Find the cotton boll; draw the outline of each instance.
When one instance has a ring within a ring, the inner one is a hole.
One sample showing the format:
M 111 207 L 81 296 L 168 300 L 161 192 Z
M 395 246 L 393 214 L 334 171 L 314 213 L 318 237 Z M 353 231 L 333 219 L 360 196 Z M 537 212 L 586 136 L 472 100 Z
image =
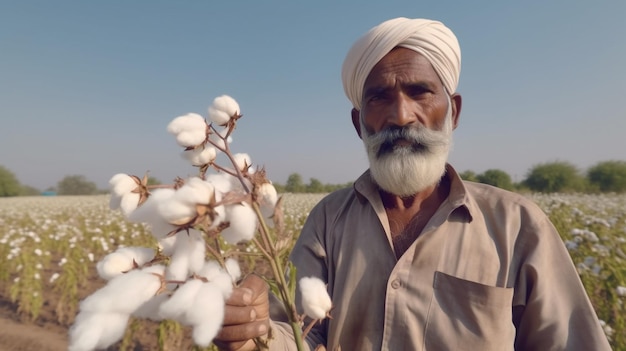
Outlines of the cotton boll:
M 313 319 L 324 319 L 332 307 L 332 302 L 325 285 L 323 281 L 318 278 L 312 277 L 305 277 L 300 279 L 299 286 L 302 297 L 302 306 L 305 314 Z
M 163 303 L 169 299 L 168 295 L 163 293 L 152 297 L 152 298 L 144 303 L 136 310 L 132 314 L 133 317 L 143 319 L 148 319 L 154 321 L 160 321 L 164 319 L 160 312 L 160 307 Z
M 96 312 L 115 312 L 129 315 L 154 296 L 161 286 L 160 278 L 152 274 L 136 270 L 112 278 L 107 284 L 83 300 L 80 304 L 81 311 Z
M 194 166 L 201 166 L 209 164 L 215 161 L 217 154 L 217 150 L 214 146 L 204 145 L 203 146 L 193 149 L 183 151 L 181 154 L 182 157 L 187 160 Z
M 105 256 L 96 266 L 97 271 L 100 277 L 106 280 L 109 280 L 117 276 L 134 268 L 133 259 L 137 265 L 140 266 L 153 259 L 155 254 L 153 249 L 140 247 L 125 247 L 117 250 L 116 251 Z
M 180 133 L 176 135 L 176 140 L 179 145 L 185 147 L 194 147 L 199 145 L 203 143 L 206 139 L 206 131 L 194 130 L 190 131 L 185 131 Z
M 139 207 L 127 216 L 129 221 L 137 223 L 145 223 L 150 226 L 152 233 L 155 238 L 160 239 L 164 237 L 173 230 L 177 228 L 166 221 L 158 211 L 159 204 L 169 202 L 175 193 L 175 189 L 166 188 L 154 190 L 149 198 Z
M 217 109 L 213 106 L 208 107 L 208 115 L 210 120 L 214 123 L 218 125 L 222 126 L 227 124 L 231 117 L 230 115 L 229 115 L 225 112 Z
M 240 109 L 238 103 L 231 97 L 227 95 L 222 95 L 214 99 L 212 105 L 208 109 L 209 119 L 216 124 L 221 125 L 225 125 L 229 121 L 231 117 L 239 114 Z
M 119 275 L 132 269 L 133 267 L 132 259 L 129 259 L 128 256 L 118 252 L 114 252 L 105 256 L 102 260 L 97 263 L 96 268 L 98 275 L 103 279 L 108 281 Z
M 178 234 L 167 237 L 164 237 L 158 240 L 158 244 L 163 254 L 167 256 L 171 256 L 173 254 L 175 247 Z
M 269 219 L 273 215 L 276 204 L 278 200 L 278 195 L 276 190 L 274 186 L 270 183 L 264 183 L 258 188 L 259 201 L 260 209 L 264 218 Z
M 138 207 L 141 196 L 139 193 L 128 193 L 124 195 L 120 198 L 119 208 L 121 209 L 123 216 L 127 217 Z
M 135 178 L 123 173 L 119 173 L 112 177 L 109 182 L 112 191 L 109 206 L 113 211 L 121 207 L 122 211 L 125 216 L 137 207 L 140 196 L 140 194 L 132 193 L 133 190 L 137 188 L 138 184 Z
M 231 116 L 238 115 L 240 110 L 239 106 L 236 100 L 231 97 L 227 95 L 221 95 L 223 96 L 216 97 L 213 101 L 212 105 L 215 109 L 220 110 L 225 112 Z
M 193 304 L 193 308 L 189 309 L 186 314 L 187 320 L 191 325 L 200 325 L 209 323 L 215 326 L 217 331 L 223 322 L 225 302 L 221 291 L 218 287 L 211 283 L 203 283 L 195 297 Z M 215 336 L 214 334 L 211 339 Z
M 176 225 L 181 225 L 187 223 L 197 215 L 197 212 L 195 206 L 187 203 L 185 203 L 175 198 L 173 198 L 166 202 L 159 203 L 157 209 L 160 215 L 169 223 Z
M 201 232 L 194 230 L 190 230 L 189 241 L 188 258 L 189 266 L 188 270 L 190 274 L 194 274 L 200 271 L 204 265 L 206 254 L 206 245 L 203 237 Z
M 174 199 L 183 203 L 192 205 L 199 204 L 208 205 L 213 196 L 214 190 L 213 184 L 198 177 L 190 177 L 181 188 L 177 190 L 174 196 Z
M 201 144 L 206 138 L 206 133 L 207 125 L 202 116 L 194 113 L 191 113 L 186 115 L 180 116 L 171 121 L 167 128 L 168 132 L 176 136 L 176 139 L 179 145 L 185 147 L 192 147 Z
M 211 261 L 206 261 L 203 266 L 197 274 L 201 277 L 205 278 L 209 281 L 211 281 L 223 271 L 222 267 L 220 265 L 217 261 L 209 260 Z
M 226 271 L 222 271 L 209 281 L 216 286 L 221 292 L 225 300 L 229 298 L 233 291 L 234 287 L 232 278 Z
M 188 257 L 184 254 L 176 254 L 176 248 L 171 258 L 170 263 L 166 269 L 165 276 L 167 280 L 183 281 L 187 280 L 188 276 L 189 268 L 189 262 Z M 177 284 L 175 283 L 171 283 L 166 286 L 170 289 L 174 289 Z M 183 237 L 182 235 L 177 241 L 177 247 L 178 245 L 178 241 L 182 241 Z
M 172 296 L 161 304 L 159 308 L 159 314 L 165 319 L 170 319 L 178 321 L 186 325 L 190 324 L 184 316 L 188 310 L 196 308 L 194 304 L 195 298 L 204 282 L 196 279 L 192 279 L 181 285 L 179 287 Z
M 221 324 L 216 327 L 215 323 L 204 323 L 206 324 L 195 325 L 192 330 L 192 338 L 195 344 L 201 347 L 205 348 L 209 346 L 217 334 L 221 325 Z
M 105 349 L 122 339 L 125 332 L 129 317 L 128 315 L 116 313 L 88 313 L 80 312 L 77 316 L 74 325 L 70 328 L 69 335 L 69 351 L 89 351 L 97 349 Z
M 206 176 L 206 182 L 211 183 L 214 187 L 214 191 L 216 192 L 216 196 L 226 194 L 232 190 L 232 184 L 231 182 L 232 176 L 225 173 L 213 173 L 215 174 L 210 174 Z
M 230 226 L 224 229 L 221 234 L 226 242 L 230 244 L 236 244 L 242 241 L 247 241 L 252 239 L 256 231 L 258 220 L 256 214 L 249 204 L 244 203 L 225 206 L 226 216 L 226 220 L 230 221 Z
M 246 153 L 238 153 L 234 155 L 233 154 L 233 159 L 237 168 L 241 171 L 244 171 L 246 168 L 252 164 L 250 156 Z
M 198 114 L 194 113 L 188 113 L 188 114 L 177 117 L 170 122 L 167 127 L 168 132 L 175 135 L 181 132 L 189 130 L 206 128 L 206 123 L 203 117 Z
M 236 259 L 230 258 L 225 261 L 225 266 L 228 273 L 231 277 L 233 282 L 235 282 L 239 279 L 241 278 L 241 271 L 239 263 Z
M 219 288 L 223 295 L 226 300 L 232 293 L 234 287 L 233 284 L 234 280 L 233 277 L 220 266 L 220 264 L 215 261 L 206 261 L 203 267 L 198 273 L 199 276 L 204 278 L 208 281 L 214 284 Z M 228 262 L 235 259 L 228 259 L 226 262 L 226 267 L 231 266 L 232 271 L 236 271 L 235 270 L 234 264 Z
M 150 248 L 140 247 L 123 247 L 114 251 L 124 255 L 128 257 L 132 263 L 133 260 L 140 266 L 150 261 L 154 258 L 155 254 L 154 250 Z
M 121 196 L 130 192 L 137 188 L 138 185 L 136 180 L 132 177 L 127 174 L 122 173 L 118 173 L 113 176 L 109 181 L 109 183 L 112 193 L 118 196 Z

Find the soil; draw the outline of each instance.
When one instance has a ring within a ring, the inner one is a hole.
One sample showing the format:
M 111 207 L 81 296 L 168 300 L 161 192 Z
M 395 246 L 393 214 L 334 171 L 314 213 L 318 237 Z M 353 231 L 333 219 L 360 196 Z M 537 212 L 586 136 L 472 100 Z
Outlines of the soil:
M 4 296 L 0 296 L 0 351 L 30 351 L 34 350 L 45 351 L 64 351 L 68 349 L 67 332 L 67 328 L 54 323 L 44 322 L 34 322 L 24 321 L 20 319 L 17 313 L 17 307 L 6 300 Z

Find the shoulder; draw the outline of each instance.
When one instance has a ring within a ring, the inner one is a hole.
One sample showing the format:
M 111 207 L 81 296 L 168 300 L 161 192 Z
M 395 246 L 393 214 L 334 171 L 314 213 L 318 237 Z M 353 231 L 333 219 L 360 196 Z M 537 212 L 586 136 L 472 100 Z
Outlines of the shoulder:
M 485 184 L 467 181 L 463 181 L 465 187 L 468 195 L 468 201 L 474 203 L 480 210 L 488 209 L 507 212 L 527 213 L 541 216 L 545 215 L 544 211 L 531 199 L 525 195 L 503 189 L 493 186 Z
M 334 213 L 338 212 L 340 208 L 353 201 L 356 197 L 356 193 L 353 187 L 347 187 L 335 191 L 327 195 L 318 202 L 312 209 L 311 214 L 330 213 Z

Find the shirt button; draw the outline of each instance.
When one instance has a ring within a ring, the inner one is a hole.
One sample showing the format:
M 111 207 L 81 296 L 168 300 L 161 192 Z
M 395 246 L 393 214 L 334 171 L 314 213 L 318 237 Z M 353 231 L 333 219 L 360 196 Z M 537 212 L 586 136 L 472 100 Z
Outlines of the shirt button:
M 397 289 L 400 288 L 401 284 L 401 281 L 398 279 L 396 279 L 391 282 L 391 286 L 393 289 Z

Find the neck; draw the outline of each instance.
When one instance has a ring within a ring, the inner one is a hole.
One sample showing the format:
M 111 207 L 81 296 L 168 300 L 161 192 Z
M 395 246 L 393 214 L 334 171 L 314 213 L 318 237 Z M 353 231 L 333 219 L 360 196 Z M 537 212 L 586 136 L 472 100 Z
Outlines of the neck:
M 423 207 L 431 207 L 435 205 L 436 209 L 447 196 L 449 192 L 449 180 L 444 176 L 441 181 L 415 194 L 407 196 L 399 196 L 385 191 L 379 188 L 379 191 L 384 207 L 389 210 L 400 211 L 405 211 L 413 209 L 418 211 Z

